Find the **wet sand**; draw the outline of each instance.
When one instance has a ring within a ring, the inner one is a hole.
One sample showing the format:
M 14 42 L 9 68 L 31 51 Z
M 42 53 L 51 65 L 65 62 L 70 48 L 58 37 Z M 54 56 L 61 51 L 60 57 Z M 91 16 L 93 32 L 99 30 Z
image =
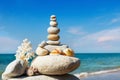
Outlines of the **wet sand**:
M 117 72 L 106 73 L 93 75 L 90 75 L 86 77 L 80 78 L 80 80 L 120 80 L 120 71 L 115 71 Z

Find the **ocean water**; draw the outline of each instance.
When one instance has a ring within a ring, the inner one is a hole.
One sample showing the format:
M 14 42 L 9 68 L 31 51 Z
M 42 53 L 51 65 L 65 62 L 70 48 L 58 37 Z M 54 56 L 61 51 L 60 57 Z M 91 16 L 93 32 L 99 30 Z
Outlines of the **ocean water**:
M 81 60 L 81 64 L 79 68 L 72 72 L 73 73 L 89 72 L 93 72 L 107 70 L 113 69 L 120 68 L 120 53 L 95 53 L 97 54 L 93 53 L 85 53 L 87 54 L 83 53 L 85 54 L 78 54 L 80 53 L 76 54 L 76 57 L 80 59 Z
M 5 69 L 8 64 L 15 59 L 15 58 L 14 54 L 0 54 L 0 77 L 2 73 Z
M 81 63 L 79 68 L 72 72 L 72 74 L 76 73 L 87 72 L 93 72 L 98 71 L 111 69 L 120 68 L 120 54 L 118 53 L 109 53 L 111 54 L 107 53 L 103 54 L 104 53 L 99 54 L 101 53 L 95 53 L 97 54 L 93 53 L 95 54 L 89 53 L 80 54 L 82 53 L 76 53 L 76 54 L 75 56 L 81 60 Z M 0 76 L 5 69 L 8 64 L 15 59 L 15 58 L 14 54 L 0 54 Z

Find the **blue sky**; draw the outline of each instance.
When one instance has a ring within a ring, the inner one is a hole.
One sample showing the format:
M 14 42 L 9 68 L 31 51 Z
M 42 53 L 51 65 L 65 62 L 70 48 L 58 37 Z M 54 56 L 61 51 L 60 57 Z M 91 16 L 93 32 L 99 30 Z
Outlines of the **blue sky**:
M 24 38 L 28 38 L 32 43 L 32 44 L 35 50 L 36 49 L 39 43 L 44 40 L 47 40 L 46 35 L 47 37 L 47 29 L 49 26 L 49 16 L 53 14 L 57 16 L 57 20 L 59 24 L 58 26 L 61 30 L 60 34 L 61 38 L 61 40 L 60 38 L 61 43 L 69 45 L 69 46 L 75 50 L 75 52 L 86 53 L 93 53 L 91 52 L 98 53 L 102 53 L 107 52 L 105 53 L 114 52 L 120 52 L 120 0 L 0 0 L 0 53 L 8 53 L 15 52 L 20 44 Z

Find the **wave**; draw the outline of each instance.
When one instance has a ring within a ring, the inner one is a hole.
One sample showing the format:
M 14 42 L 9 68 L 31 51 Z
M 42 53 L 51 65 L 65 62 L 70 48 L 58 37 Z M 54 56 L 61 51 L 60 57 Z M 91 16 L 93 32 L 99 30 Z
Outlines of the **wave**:
M 105 70 L 93 72 L 88 73 L 90 72 L 83 72 L 79 74 L 73 74 L 76 76 L 80 78 L 88 77 L 89 76 L 98 75 L 102 74 L 115 72 L 120 71 L 120 68 L 116 68 L 118 69 Z

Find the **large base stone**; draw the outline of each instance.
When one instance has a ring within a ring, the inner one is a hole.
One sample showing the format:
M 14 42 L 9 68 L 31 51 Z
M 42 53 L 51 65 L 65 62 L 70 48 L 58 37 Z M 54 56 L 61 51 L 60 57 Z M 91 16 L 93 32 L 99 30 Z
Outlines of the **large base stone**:
M 32 67 L 38 69 L 38 71 L 40 74 L 53 75 L 63 75 L 68 73 L 74 70 L 79 67 L 80 63 L 80 60 L 78 58 L 66 56 L 58 55 L 50 55 L 46 56 L 39 56 L 34 59 L 31 64 Z
M 35 76 L 27 77 L 23 76 L 25 77 L 14 78 L 8 79 L 11 80 L 81 80 L 75 76 L 70 74 L 65 74 L 67 75 L 57 76 L 53 76 L 41 75 Z

